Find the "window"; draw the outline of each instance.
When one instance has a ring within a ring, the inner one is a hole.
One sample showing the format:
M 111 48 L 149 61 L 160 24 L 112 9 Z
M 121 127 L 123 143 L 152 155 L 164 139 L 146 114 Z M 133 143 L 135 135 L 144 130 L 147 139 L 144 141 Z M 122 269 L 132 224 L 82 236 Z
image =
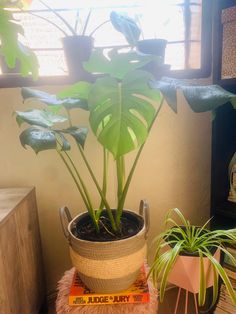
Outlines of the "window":
M 210 33 L 205 30 L 205 22 L 203 12 L 203 6 L 209 6 L 210 0 L 119 0 L 89 0 L 85 1 L 71 0 L 67 2 L 65 7 L 65 1 L 61 0 L 44 0 L 46 4 L 53 8 L 59 14 L 73 27 L 77 24 L 77 31 L 79 34 L 91 7 L 92 9 L 90 19 L 86 30 L 86 34 L 91 34 L 98 25 L 104 24 L 93 33 L 95 40 L 95 47 L 127 46 L 127 43 L 122 35 L 114 29 L 109 22 L 103 23 L 109 19 L 109 15 L 111 11 L 125 12 L 129 16 L 135 19 L 142 29 L 141 38 L 165 38 L 168 42 L 165 57 L 165 63 L 171 65 L 171 69 L 175 75 L 196 76 L 196 72 L 202 75 L 201 69 L 206 68 L 206 55 L 201 52 L 207 37 Z M 20 12 L 15 13 L 15 17 L 20 20 L 24 28 L 27 40 L 27 44 L 36 52 L 40 66 L 40 77 L 63 77 L 67 76 L 67 68 L 62 47 L 61 39 L 64 35 L 63 32 L 70 33 L 62 21 L 39 0 L 33 0 L 27 14 Z M 63 30 L 59 30 L 53 23 L 59 26 Z M 78 23 L 76 22 L 79 11 L 79 18 Z

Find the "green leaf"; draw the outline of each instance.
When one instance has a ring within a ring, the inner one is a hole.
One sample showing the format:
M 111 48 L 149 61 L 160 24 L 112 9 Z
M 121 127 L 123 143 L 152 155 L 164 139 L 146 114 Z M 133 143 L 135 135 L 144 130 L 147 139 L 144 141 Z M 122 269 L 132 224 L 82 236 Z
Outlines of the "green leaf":
M 35 152 L 36 154 L 41 151 L 51 149 L 55 149 L 57 146 L 56 137 L 53 131 L 46 129 L 34 127 L 29 127 L 29 128 L 23 131 L 20 135 L 20 141 L 24 149 L 26 145 L 30 146 Z
M 181 89 L 182 90 L 187 101 L 191 107 L 193 111 L 198 112 L 202 112 L 211 111 L 228 102 L 236 98 L 236 95 L 233 94 L 216 85 L 198 86 L 182 86 Z
M 67 118 L 63 116 L 54 114 L 54 113 L 47 111 L 37 109 L 34 109 L 24 112 L 16 111 L 16 119 L 18 124 L 20 125 L 24 122 L 25 122 L 31 125 L 36 125 L 44 127 L 51 127 L 56 123 L 61 123 L 67 121 Z
M 69 98 L 62 99 L 58 99 L 56 95 L 53 95 L 42 91 L 24 87 L 24 88 L 21 89 L 21 93 L 24 100 L 32 98 L 44 103 L 49 106 L 55 106 L 60 108 L 62 106 L 66 108 L 66 109 L 79 108 L 87 108 L 87 103 L 85 100 Z
M 197 112 L 201 112 L 212 111 L 224 104 L 230 101 L 234 104 L 236 96 L 217 85 L 211 85 L 203 86 L 195 85 L 184 80 L 173 79 L 169 78 L 164 78 L 159 81 L 155 82 L 150 82 L 152 87 L 160 90 L 164 96 L 169 106 L 177 113 L 177 97 L 176 92 L 178 89 L 182 91 L 186 99 L 193 111 Z
M 60 140 L 61 146 L 61 150 L 63 151 L 67 151 L 71 149 L 71 148 L 70 144 L 62 133 L 63 132 L 57 131 L 59 132 L 55 132 L 58 136 Z
M 81 127 L 79 128 L 75 127 L 71 127 L 60 131 L 67 134 L 69 134 L 76 140 L 77 144 L 78 144 L 84 148 L 85 141 L 87 136 L 88 130 L 87 128 L 83 128 Z
M 206 292 L 206 280 L 204 268 L 204 261 L 202 252 L 199 248 L 198 253 L 199 251 L 200 265 L 200 285 L 198 297 L 198 301 L 200 306 L 203 306 L 205 304 Z
M 136 45 L 141 33 L 141 31 L 137 24 L 134 20 L 129 17 L 119 13 L 112 11 L 110 14 L 110 20 L 113 26 L 116 30 L 124 35 L 127 41 L 131 46 L 135 46 Z
M 108 57 L 105 56 L 103 52 L 104 49 L 95 49 L 92 53 L 90 59 L 84 63 L 84 67 L 86 71 L 93 73 L 102 73 L 109 74 L 113 77 L 119 79 L 123 79 L 126 74 L 143 66 L 149 62 L 153 60 L 160 60 L 156 56 L 146 55 L 140 55 L 135 52 L 125 53 L 120 52 L 116 49 L 112 49 L 109 53 Z
M 88 95 L 92 84 L 91 83 L 80 81 L 82 82 L 79 82 L 70 86 L 63 90 L 58 93 L 57 96 L 59 99 L 72 98 L 87 100 L 88 99 Z
M 101 144 L 112 153 L 115 159 L 133 150 L 144 143 L 148 134 L 148 129 L 154 117 L 155 113 L 154 105 L 158 104 L 159 94 L 149 88 L 148 82 L 152 77 L 149 73 L 142 71 L 133 71 L 126 76 L 122 82 L 119 81 L 114 78 L 106 77 L 97 80 L 92 89 L 89 97 L 90 119 L 91 128 Z
M 20 72 L 22 76 L 32 75 L 35 80 L 37 79 L 38 75 L 38 64 L 36 56 L 30 49 L 21 43 L 18 39 L 18 34 L 23 35 L 23 28 L 15 21 L 11 12 L 0 8 L 0 40 L 1 42 L 0 53 L 3 57 L 8 67 L 12 69 L 15 68 L 17 61 L 19 62 L 20 66 Z

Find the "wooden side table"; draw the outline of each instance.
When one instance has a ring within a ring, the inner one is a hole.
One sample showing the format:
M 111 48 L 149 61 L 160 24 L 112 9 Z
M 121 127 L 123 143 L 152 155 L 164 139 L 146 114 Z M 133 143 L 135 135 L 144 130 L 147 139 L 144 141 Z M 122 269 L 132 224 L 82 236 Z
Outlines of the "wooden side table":
M 74 273 L 74 268 L 73 268 L 65 272 L 65 273 L 61 279 L 58 284 L 58 293 L 56 303 L 56 314 L 63 314 L 67 313 L 74 314 L 80 313 L 79 314 L 123 314 L 130 313 L 141 314 L 156 314 L 158 309 L 157 292 L 153 286 L 151 282 L 149 282 L 150 299 L 150 303 L 136 304 L 124 304 L 108 305 L 74 306 L 69 306 L 68 303 L 69 297 L 69 293 Z
M 41 248 L 36 201 L 35 192 L 34 188 L 10 188 L 8 189 L 0 189 L 0 313 L 9 314 L 7 313 L 16 314 L 37 314 L 44 300 L 44 276 L 43 272 Z

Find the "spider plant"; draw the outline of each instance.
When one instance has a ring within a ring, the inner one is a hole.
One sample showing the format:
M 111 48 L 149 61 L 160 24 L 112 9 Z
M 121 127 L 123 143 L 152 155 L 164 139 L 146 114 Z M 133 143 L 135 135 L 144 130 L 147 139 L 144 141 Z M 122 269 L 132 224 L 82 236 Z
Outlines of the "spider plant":
M 218 277 L 220 276 L 226 287 L 233 303 L 236 305 L 236 295 L 229 278 L 220 263 L 213 255 L 218 248 L 222 253 L 226 255 L 231 262 L 236 266 L 236 259 L 226 248 L 227 246 L 236 244 L 236 229 L 222 230 L 214 230 L 212 231 L 207 228 L 210 219 L 201 227 L 190 224 L 189 220 L 186 219 L 179 209 L 175 208 L 170 210 L 169 210 L 165 218 L 165 229 L 154 241 L 156 248 L 156 254 L 149 273 L 152 277 L 154 282 L 160 284 L 160 301 L 163 301 L 168 278 L 175 264 L 178 257 L 182 255 L 193 256 L 200 259 L 199 284 L 198 300 L 199 306 L 204 306 L 206 299 L 206 275 L 204 271 L 204 265 L 203 261 L 206 257 L 210 262 L 211 267 L 214 275 L 213 288 L 212 307 L 215 303 L 218 295 Z M 178 219 L 178 221 L 172 217 L 174 214 Z

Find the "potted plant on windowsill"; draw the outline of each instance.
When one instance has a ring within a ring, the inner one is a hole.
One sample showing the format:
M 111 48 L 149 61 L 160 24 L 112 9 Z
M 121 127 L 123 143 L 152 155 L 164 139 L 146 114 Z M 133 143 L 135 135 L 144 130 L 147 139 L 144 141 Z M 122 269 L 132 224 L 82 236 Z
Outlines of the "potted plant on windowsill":
M 24 32 L 22 27 L 14 18 L 12 13 L 10 9 L 22 5 L 23 1 L 17 1 L 13 2 L 7 1 L 0 1 L 0 43 L 1 69 L 2 73 L 20 73 L 24 77 L 30 75 L 36 80 L 38 76 L 38 64 L 37 59 L 34 53 L 25 45 L 20 41 L 18 37 L 19 35 L 23 36 Z
M 165 75 L 170 68 L 170 65 L 164 64 L 165 52 L 167 41 L 164 39 L 150 38 L 152 39 L 140 39 L 141 34 L 141 30 L 135 20 L 123 14 L 113 11 L 110 15 L 110 19 L 112 24 L 117 31 L 123 34 L 130 46 L 136 49 L 139 53 L 151 55 L 160 57 L 163 61 L 162 63 L 158 62 L 152 61 L 145 65 L 144 70 L 148 71 L 154 75 L 156 79 L 160 79 L 161 76 Z
M 47 106 L 42 109 L 33 109 L 23 112 L 16 111 L 16 118 L 19 125 L 27 122 L 28 126 L 20 135 L 20 141 L 23 146 L 30 146 L 36 153 L 48 149 L 54 149 L 65 165 L 76 185 L 85 205 L 87 212 L 77 216 L 72 221 L 68 210 L 64 208 L 61 216 L 62 222 L 66 221 L 66 227 L 64 231 L 69 241 L 72 260 L 85 284 L 94 291 L 112 292 L 127 288 L 134 280 L 144 259 L 146 249 L 147 217 L 146 222 L 141 216 L 125 210 L 125 201 L 133 175 L 147 139 L 163 105 L 165 96 L 172 109 L 176 112 L 176 90 L 177 86 L 182 88 L 194 111 L 205 111 L 210 110 L 232 99 L 234 95 L 216 87 L 182 86 L 175 81 L 167 79 L 157 82 L 151 74 L 139 69 L 152 60 L 154 56 L 140 55 L 134 52 L 121 52 L 114 49 L 106 57 L 101 48 L 93 51 L 89 61 L 84 64 L 87 72 L 103 74 L 94 83 L 81 81 L 67 88 L 56 96 L 44 92 L 26 88 L 22 89 L 22 98 L 39 101 Z M 103 173 L 102 184 L 96 177 L 86 154 L 85 142 L 88 129 L 73 123 L 73 114 L 77 108 L 89 110 L 89 125 L 101 146 L 103 153 Z M 95 206 L 83 178 L 79 167 L 70 153 L 70 145 L 68 135 L 76 141 L 80 157 L 84 163 L 101 199 L 100 203 Z M 116 206 L 107 202 L 108 155 L 112 155 L 116 168 L 117 190 L 117 202 Z M 136 151 L 131 166 L 128 170 L 125 164 L 126 155 L 132 151 Z M 92 229 L 94 242 L 86 233 Z M 147 205 L 143 202 L 140 210 L 146 212 Z M 134 223 L 130 228 L 125 224 L 131 219 Z M 59 114 L 60 109 L 65 115 Z M 59 123 L 64 123 L 60 129 Z M 205 105 L 208 97 L 208 106 Z M 134 232 L 135 226 L 139 227 Z
M 167 214 L 165 220 L 165 230 L 154 240 L 156 248 L 156 254 L 149 273 L 152 277 L 153 281 L 160 284 L 159 291 L 160 301 L 163 302 L 167 281 L 179 287 L 198 295 L 198 302 L 199 306 L 203 306 L 206 301 L 206 288 L 213 286 L 213 290 L 212 307 L 215 303 L 218 296 L 218 284 L 220 276 L 224 283 L 233 303 L 236 305 L 236 296 L 229 278 L 220 263 L 220 253 L 226 254 L 231 262 L 236 266 L 236 258 L 226 250 L 226 245 L 231 245 L 236 243 L 236 229 L 224 230 L 216 230 L 210 231 L 206 227 L 210 220 L 205 223 L 202 227 L 191 225 L 189 221 L 184 217 L 180 210 L 176 208 L 170 210 Z M 171 217 L 175 214 L 180 222 Z

